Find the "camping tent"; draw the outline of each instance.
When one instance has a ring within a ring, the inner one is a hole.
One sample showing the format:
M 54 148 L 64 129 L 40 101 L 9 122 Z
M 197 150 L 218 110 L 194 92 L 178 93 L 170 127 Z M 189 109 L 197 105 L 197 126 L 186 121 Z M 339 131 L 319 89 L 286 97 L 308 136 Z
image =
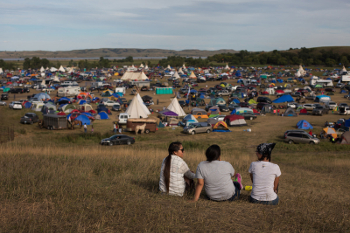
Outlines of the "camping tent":
M 176 97 L 175 97 L 167 108 L 169 110 L 175 113 L 180 117 L 182 117 L 186 115 L 186 114 L 180 105 Z
M 326 135 L 330 135 L 334 138 L 337 138 L 337 134 L 334 129 L 335 128 L 326 127 L 328 128 L 323 128 L 323 132 L 324 131 Z
M 224 118 L 224 121 L 230 126 L 246 126 L 247 124 L 243 116 L 238 115 L 234 114 L 235 115 L 229 115 Z
M 343 133 L 341 137 L 342 141 L 341 139 L 341 144 L 350 144 L 350 131 L 347 131 Z
M 100 117 L 101 120 L 108 119 L 109 119 L 108 114 L 104 111 L 102 111 L 98 113 Z
M 209 105 L 210 106 L 221 105 L 225 105 L 226 103 L 226 102 L 223 98 L 219 97 L 220 98 L 214 98 L 210 100 Z
M 315 101 L 316 102 L 327 102 L 331 101 L 331 97 L 330 97 L 326 95 L 318 95 L 320 96 L 316 96 Z
M 294 109 L 290 108 L 287 108 L 285 112 L 284 111 L 284 116 L 297 116 L 297 114 L 296 114 Z
M 129 71 L 125 72 L 121 78 L 121 80 L 136 80 L 140 81 L 144 80 L 148 80 L 148 78 L 145 74 L 144 72 L 132 72 Z
M 83 114 L 79 115 L 76 119 L 75 117 L 75 120 L 78 120 L 82 122 L 82 125 L 87 124 L 85 125 L 90 125 L 90 121 L 88 117 L 89 116 L 87 116 Z M 66 117 L 68 118 L 71 116 L 69 115 Z
M 313 129 L 313 128 L 310 123 L 305 120 L 300 120 L 297 124 L 297 128 L 300 129 Z
M 129 115 L 129 118 L 147 118 L 150 113 L 146 106 L 144 105 L 142 100 L 139 94 L 136 95 L 138 96 L 133 97 L 133 98 L 130 104 L 125 112 L 126 113 Z M 140 101 L 138 98 L 138 97 L 141 99 Z
M 213 132 L 231 132 L 228 128 L 227 124 L 224 121 L 220 121 L 216 123 L 213 127 Z
M 280 98 L 276 99 L 273 101 L 271 102 L 275 103 L 279 103 L 290 102 L 294 102 L 294 100 L 292 96 L 290 95 L 282 95 Z
M 39 93 L 35 95 L 34 98 L 38 99 L 39 100 L 43 100 L 52 98 L 47 94 L 45 93 Z
M 199 121 L 191 114 L 189 114 L 185 116 L 182 121 L 182 125 L 187 126 L 191 123 L 196 123 Z

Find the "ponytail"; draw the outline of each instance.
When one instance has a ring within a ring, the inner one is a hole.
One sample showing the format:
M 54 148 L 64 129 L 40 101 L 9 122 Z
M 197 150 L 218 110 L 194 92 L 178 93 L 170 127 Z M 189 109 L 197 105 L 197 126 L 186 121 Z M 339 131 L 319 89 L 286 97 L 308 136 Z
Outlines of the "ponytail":
M 165 182 L 165 186 L 166 186 L 167 193 L 169 193 L 170 183 L 170 175 L 171 161 L 171 157 L 176 151 L 180 150 L 180 145 L 183 145 L 179 142 L 172 142 L 169 146 L 168 150 L 169 154 L 165 159 L 165 165 L 163 173 Z

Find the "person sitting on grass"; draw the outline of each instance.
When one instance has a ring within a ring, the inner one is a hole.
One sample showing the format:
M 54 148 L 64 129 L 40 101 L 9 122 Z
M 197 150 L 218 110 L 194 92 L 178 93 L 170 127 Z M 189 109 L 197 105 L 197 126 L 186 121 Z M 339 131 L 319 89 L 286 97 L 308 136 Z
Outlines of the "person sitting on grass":
M 179 196 L 183 196 L 186 189 L 189 189 L 194 186 L 193 178 L 195 178 L 195 174 L 191 171 L 186 163 L 183 159 L 184 153 L 184 148 L 180 142 L 172 142 L 169 146 L 168 150 L 169 154 L 163 161 L 161 167 L 159 186 L 160 191 L 172 195 Z
M 217 145 L 211 145 L 206 151 L 205 156 L 206 154 L 207 161 L 203 161 L 198 165 L 196 173 L 197 183 L 194 198 L 192 202 L 196 202 L 199 198 L 203 187 L 209 200 L 218 201 L 229 201 L 238 200 L 240 195 L 240 191 L 243 187 L 241 181 L 241 175 L 237 173 L 236 176 L 234 169 L 230 163 L 225 161 L 221 161 L 221 148 Z M 232 177 L 236 178 L 236 182 L 232 181 Z
M 250 203 L 258 203 L 268 205 L 278 205 L 279 199 L 278 194 L 277 196 L 278 191 L 279 177 L 281 176 L 281 172 L 279 167 L 277 164 L 271 163 L 271 153 L 274 147 L 275 147 L 275 143 L 263 143 L 257 146 L 256 154 L 259 161 L 252 162 L 249 168 L 250 177 L 253 184 L 250 199 Z

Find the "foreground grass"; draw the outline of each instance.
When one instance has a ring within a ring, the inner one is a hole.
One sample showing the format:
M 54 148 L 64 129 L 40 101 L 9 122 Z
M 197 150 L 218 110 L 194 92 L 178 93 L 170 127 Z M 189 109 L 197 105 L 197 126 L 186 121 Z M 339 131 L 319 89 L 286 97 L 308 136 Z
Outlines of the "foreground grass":
M 128 147 L 50 147 L 32 148 L 13 144 L 0 147 L 0 179 L 1 185 L 0 198 L 0 228 L 2 232 L 36 232 L 40 231 L 103 232 L 131 231 L 158 232 L 170 231 L 174 232 L 191 231 L 211 232 L 216 231 L 300 231 L 309 232 L 332 231 L 350 231 L 350 225 L 348 217 L 350 210 L 350 195 L 344 191 L 350 189 L 348 181 L 350 161 L 344 152 L 331 156 L 327 153 L 310 153 L 302 155 L 298 153 L 275 153 L 274 157 L 282 171 L 280 190 L 281 205 L 275 207 L 256 205 L 248 203 L 249 192 L 243 191 L 240 201 L 229 203 L 219 203 L 206 200 L 203 192 L 200 201 L 195 204 L 186 202 L 193 197 L 190 195 L 181 198 L 158 194 L 158 183 L 161 160 L 167 155 L 166 150 L 140 150 Z M 249 165 L 255 158 L 249 154 L 224 152 L 223 159 L 232 163 L 237 172 L 242 173 L 244 184 L 250 185 L 247 172 Z M 185 152 L 186 160 L 193 171 L 204 158 L 204 150 L 193 149 Z

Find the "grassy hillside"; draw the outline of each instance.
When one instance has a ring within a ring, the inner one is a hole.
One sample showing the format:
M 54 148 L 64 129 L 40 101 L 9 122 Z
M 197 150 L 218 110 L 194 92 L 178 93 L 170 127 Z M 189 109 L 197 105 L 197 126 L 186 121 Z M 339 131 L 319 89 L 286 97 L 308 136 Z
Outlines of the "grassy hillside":
M 313 50 L 312 53 L 316 54 L 320 54 L 322 50 L 329 52 L 331 51 L 336 54 L 344 54 L 342 53 L 350 54 L 350 46 L 326 46 L 324 47 L 317 47 L 307 48 Z M 285 50 L 288 52 L 296 53 L 301 51 L 301 49 L 295 49 L 291 50 Z

